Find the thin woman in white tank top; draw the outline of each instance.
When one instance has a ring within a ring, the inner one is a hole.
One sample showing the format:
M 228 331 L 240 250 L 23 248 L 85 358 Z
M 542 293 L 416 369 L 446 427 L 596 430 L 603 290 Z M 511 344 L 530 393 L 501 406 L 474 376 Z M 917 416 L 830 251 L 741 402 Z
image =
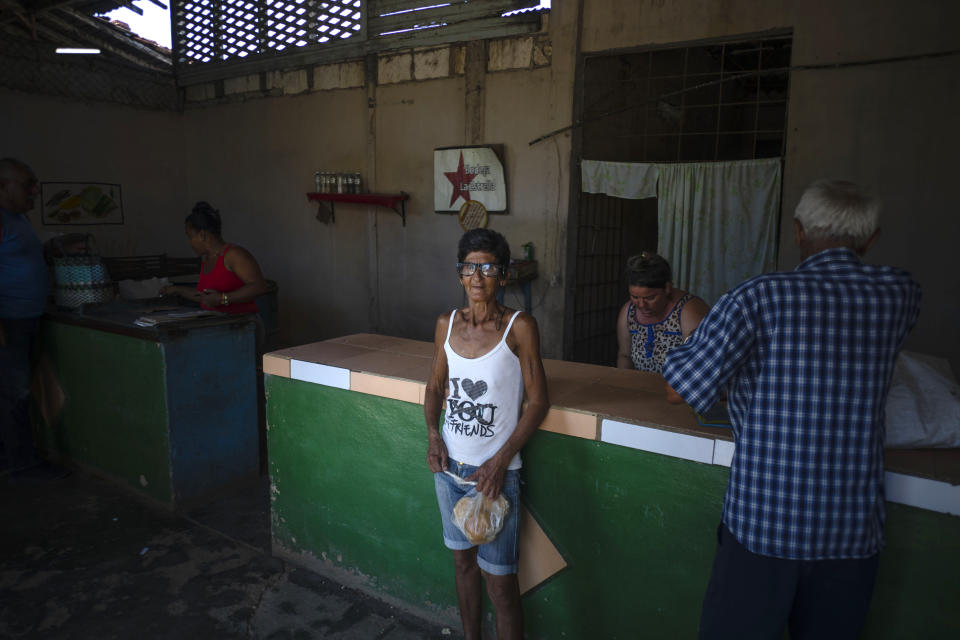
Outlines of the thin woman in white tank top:
M 428 431 L 427 463 L 434 475 L 444 543 L 453 554 L 459 603 L 468 604 L 459 610 L 466 637 L 481 637 L 482 576 L 495 611 L 499 637 L 521 637 L 523 626 L 519 587 L 517 579 L 521 448 L 538 428 L 549 407 L 537 325 L 531 316 L 518 312 L 508 314 L 508 310 L 497 301 L 497 292 L 506 282 L 510 246 L 500 234 L 485 228 L 468 231 L 459 242 L 457 271 L 468 300 L 468 307 L 438 317 L 431 371 L 424 397 L 424 410 Z M 475 491 L 493 499 L 502 493 L 511 504 L 502 529 L 493 541 L 476 546 L 450 521 L 457 502 L 467 493 Z M 440 419 L 445 400 L 448 409 L 441 429 Z

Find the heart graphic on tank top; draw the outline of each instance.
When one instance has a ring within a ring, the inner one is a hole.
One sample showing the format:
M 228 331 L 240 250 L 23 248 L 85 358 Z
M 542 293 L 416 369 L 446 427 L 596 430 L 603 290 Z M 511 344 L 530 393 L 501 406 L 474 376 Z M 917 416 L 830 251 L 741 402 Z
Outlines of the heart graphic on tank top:
M 469 379 L 464 379 L 461 385 L 463 389 L 472 400 L 475 400 L 486 392 L 488 388 L 486 382 L 481 380 L 474 382 Z

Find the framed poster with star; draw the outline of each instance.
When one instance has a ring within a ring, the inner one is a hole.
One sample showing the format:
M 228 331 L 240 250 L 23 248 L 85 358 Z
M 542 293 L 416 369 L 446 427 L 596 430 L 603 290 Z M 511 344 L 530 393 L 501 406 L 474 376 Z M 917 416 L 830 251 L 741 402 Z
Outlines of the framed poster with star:
M 503 145 L 484 145 L 478 146 L 440 148 L 434 150 L 434 197 L 435 211 L 439 213 L 457 213 L 465 202 L 470 200 L 478 201 L 484 205 L 488 212 L 506 213 L 507 205 L 507 196 L 505 174 L 502 158 Z

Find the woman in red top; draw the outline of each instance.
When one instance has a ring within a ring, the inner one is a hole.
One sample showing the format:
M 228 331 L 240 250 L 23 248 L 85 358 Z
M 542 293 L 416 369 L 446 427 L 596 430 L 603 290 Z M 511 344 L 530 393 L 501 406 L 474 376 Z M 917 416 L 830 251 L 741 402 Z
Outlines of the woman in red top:
M 185 298 L 198 301 L 203 308 L 228 313 L 255 313 L 259 310 L 254 299 L 267 291 L 267 285 L 259 266 L 252 254 L 242 247 L 225 242 L 221 235 L 221 221 L 219 212 L 206 202 L 198 202 L 185 221 L 185 231 L 191 247 L 202 259 L 201 273 L 195 290 L 187 286 L 170 286 L 164 288 L 163 294 L 177 294 Z

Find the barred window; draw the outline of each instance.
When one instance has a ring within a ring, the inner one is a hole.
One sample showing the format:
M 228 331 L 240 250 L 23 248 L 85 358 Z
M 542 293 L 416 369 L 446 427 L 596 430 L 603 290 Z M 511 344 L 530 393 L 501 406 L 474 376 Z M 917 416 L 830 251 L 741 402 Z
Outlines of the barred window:
M 535 0 L 254 0 L 181 0 L 174 3 L 173 31 L 176 64 L 180 67 L 249 60 L 267 55 L 303 52 L 297 63 L 329 61 L 331 56 L 316 52 L 339 51 L 343 58 L 396 47 L 419 46 L 483 37 L 496 37 L 532 31 L 539 22 L 538 8 L 548 8 L 549 4 L 538 6 Z
M 180 63 L 221 61 L 269 52 L 282 51 L 290 47 L 303 47 L 309 44 L 343 40 L 360 35 L 362 31 L 364 4 L 363 0 L 210 0 L 186 0 L 182 3 L 175 27 L 180 40 Z
M 784 147 L 792 37 L 783 36 L 610 55 L 593 56 L 585 60 L 583 157 L 632 162 L 686 162 L 734 160 L 783 156 Z

